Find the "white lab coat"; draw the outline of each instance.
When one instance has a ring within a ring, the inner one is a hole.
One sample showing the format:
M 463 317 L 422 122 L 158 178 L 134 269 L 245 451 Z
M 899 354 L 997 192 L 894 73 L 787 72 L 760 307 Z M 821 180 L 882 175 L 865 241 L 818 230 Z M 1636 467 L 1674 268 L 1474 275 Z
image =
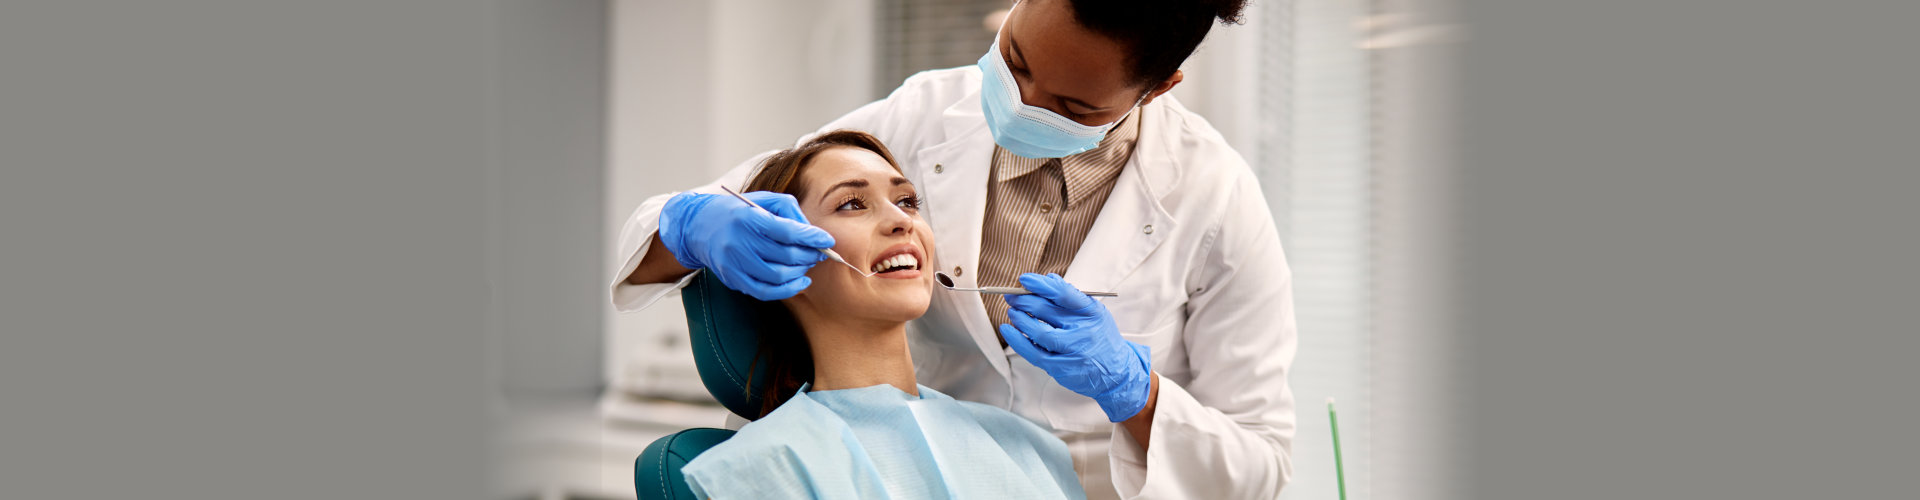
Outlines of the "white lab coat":
M 1040 424 L 1067 442 L 1089 498 L 1168 498 L 1231 499 L 1274 498 L 1291 475 L 1290 449 L 1296 418 L 1286 374 L 1297 347 L 1290 275 L 1268 206 L 1248 165 L 1205 120 L 1165 94 L 1144 107 L 1137 147 L 1064 278 L 1082 289 L 1116 291 L 1119 297 L 1103 299 L 1125 339 L 1151 347 L 1152 369 L 1162 375 L 1148 453 L 1118 424 L 1110 423 L 1094 401 L 1067 390 L 1014 352 L 1001 347 L 978 294 L 936 291 L 927 315 L 909 324 L 908 335 L 919 383 L 958 398 L 1003 407 Z M 962 287 L 975 286 L 993 142 L 979 102 L 980 75 L 974 66 L 915 74 L 887 98 L 862 107 L 820 128 L 865 130 L 885 142 L 923 198 L 922 213 L 936 235 L 935 269 L 948 271 Z M 621 280 L 636 268 L 658 226 L 657 217 L 669 194 L 646 200 L 624 225 L 617 258 L 625 260 L 611 287 L 618 310 L 638 310 L 684 284 L 626 285 Z M 719 182 L 739 188 L 765 154 L 734 167 L 715 183 L 694 189 L 717 194 Z

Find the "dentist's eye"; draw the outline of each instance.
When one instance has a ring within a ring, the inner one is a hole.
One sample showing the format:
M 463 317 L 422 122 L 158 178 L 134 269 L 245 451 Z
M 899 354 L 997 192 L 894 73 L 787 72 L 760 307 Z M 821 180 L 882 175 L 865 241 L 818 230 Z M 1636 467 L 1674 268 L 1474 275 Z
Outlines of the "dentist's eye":
M 896 202 L 896 205 L 907 210 L 918 210 L 921 206 L 921 200 L 917 196 L 909 195 L 903 197 Z
M 847 198 L 834 209 L 838 211 L 861 210 L 867 208 L 864 203 L 864 200 L 856 196 L 851 196 Z

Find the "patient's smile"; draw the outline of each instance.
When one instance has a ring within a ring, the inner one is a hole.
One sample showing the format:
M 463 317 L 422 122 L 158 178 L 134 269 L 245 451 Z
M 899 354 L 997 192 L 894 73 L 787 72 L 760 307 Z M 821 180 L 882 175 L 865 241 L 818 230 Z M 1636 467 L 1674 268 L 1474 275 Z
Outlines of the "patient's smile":
M 891 279 L 912 279 L 921 277 L 920 266 L 921 259 L 919 249 L 910 243 L 902 243 L 892 247 L 881 253 L 880 257 L 870 266 L 869 271 L 875 273 L 873 277 Z

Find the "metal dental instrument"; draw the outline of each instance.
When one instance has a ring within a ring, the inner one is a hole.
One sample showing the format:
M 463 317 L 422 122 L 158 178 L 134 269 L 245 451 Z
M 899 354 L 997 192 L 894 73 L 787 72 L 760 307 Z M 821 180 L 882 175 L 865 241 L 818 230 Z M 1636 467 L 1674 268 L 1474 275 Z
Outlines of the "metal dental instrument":
M 948 290 L 963 292 L 977 292 L 986 294 L 1017 295 L 1031 294 L 1032 292 L 1020 287 L 996 287 L 962 288 L 956 287 L 952 278 L 943 272 L 935 272 L 935 280 Z M 1086 295 L 1094 297 L 1117 297 L 1116 292 L 1082 291 Z
M 843 264 L 859 273 L 864 277 L 872 277 L 874 273 L 869 273 L 850 263 L 831 249 L 820 249 L 829 259 Z M 754 208 L 758 209 L 771 215 L 779 216 L 775 214 L 724 185 L 719 187 L 728 194 L 745 203 Z

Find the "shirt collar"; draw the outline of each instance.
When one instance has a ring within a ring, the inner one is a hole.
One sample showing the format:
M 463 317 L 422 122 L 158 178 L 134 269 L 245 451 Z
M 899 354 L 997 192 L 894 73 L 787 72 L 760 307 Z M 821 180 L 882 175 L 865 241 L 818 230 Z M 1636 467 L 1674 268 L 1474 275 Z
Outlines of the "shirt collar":
M 1066 157 L 1082 163 L 1094 166 L 1101 170 L 1122 168 L 1134 149 L 1139 134 L 1138 117 L 1140 108 L 1136 108 L 1124 117 L 1093 149 Z M 1003 182 L 1030 174 L 1054 159 L 1030 159 L 1015 155 L 996 145 L 993 158 L 996 182 Z

